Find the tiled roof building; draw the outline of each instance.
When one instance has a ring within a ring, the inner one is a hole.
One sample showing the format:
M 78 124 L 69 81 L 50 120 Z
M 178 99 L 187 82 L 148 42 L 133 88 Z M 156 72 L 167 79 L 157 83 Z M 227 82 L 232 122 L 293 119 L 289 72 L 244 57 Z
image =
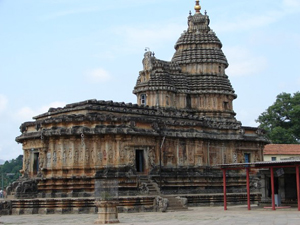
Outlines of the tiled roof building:
M 276 161 L 290 159 L 295 159 L 295 158 L 299 159 L 300 157 L 300 144 L 269 144 L 264 147 L 264 161 Z

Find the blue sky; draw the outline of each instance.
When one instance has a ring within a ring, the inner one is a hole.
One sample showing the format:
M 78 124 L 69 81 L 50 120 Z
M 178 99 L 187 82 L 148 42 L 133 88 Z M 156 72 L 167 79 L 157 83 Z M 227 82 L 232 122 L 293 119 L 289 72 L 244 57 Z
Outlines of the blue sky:
M 109 100 L 120 102 L 137 102 L 132 92 L 141 67 L 145 47 L 149 47 L 159 59 L 170 60 L 174 53 L 174 45 L 182 32 L 187 29 L 187 17 L 196 2 L 192 0 L 116 0 L 112 1 L 92 0 L 0 0 L 0 159 L 12 159 L 22 153 L 22 146 L 13 140 L 20 134 L 19 127 L 23 122 L 32 120 L 32 117 L 47 111 L 49 107 L 58 107 L 66 104 L 90 99 Z M 300 50 L 300 0 L 237 0 L 202 0 L 202 12 L 207 11 L 211 21 L 210 27 L 214 30 L 223 44 L 223 50 L 229 62 L 229 67 L 226 71 L 238 96 L 234 103 L 234 109 L 239 120 L 246 126 L 257 126 L 255 119 L 276 100 L 276 95 L 282 92 L 294 93 L 300 90 L 299 54 Z

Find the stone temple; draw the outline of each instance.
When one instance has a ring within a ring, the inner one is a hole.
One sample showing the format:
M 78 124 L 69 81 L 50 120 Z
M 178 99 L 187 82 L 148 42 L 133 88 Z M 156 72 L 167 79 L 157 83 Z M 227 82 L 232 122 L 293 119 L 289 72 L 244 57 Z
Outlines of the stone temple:
M 173 195 L 188 198 L 188 205 L 196 205 L 217 203 L 218 200 L 208 196 L 212 193 L 222 193 L 222 174 L 214 166 L 220 164 L 262 161 L 264 144 L 269 143 L 260 129 L 253 127 L 246 127 L 236 120 L 232 102 L 237 96 L 225 71 L 229 65 L 222 49 L 222 43 L 211 29 L 209 16 L 200 12 L 200 2 L 196 0 L 195 13 L 188 16 L 188 26 L 175 45 L 175 52 L 171 61 L 164 61 L 156 58 L 153 52 L 147 51 L 142 62 L 143 70 L 139 72 L 133 91 L 137 98 L 137 104 L 92 100 L 69 104 L 62 108 L 50 108 L 48 112 L 34 117 L 34 121 L 23 123 L 20 128 L 22 134 L 15 139 L 23 145 L 24 159 L 21 179 L 10 187 L 11 192 L 19 199 L 29 198 L 48 199 L 72 199 L 82 197 L 87 199 L 95 197 L 95 180 L 117 180 L 120 201 L 124 208 L 153 202 L 155 195 Z M 228 192 L 241 193 L 246 190 L 245 175 L 236 172 L 228 175 Z M 244 197 L 236 195 L 235 201 L 242 201 Z M 25 203 L 19 200 L 19 209 Z M 259 199 L 259 195 L 253 197 L 253 201 Z M 256 180 L 256 175 L 252 174 L 252 179 Z M 258 185 L 253 185 L 253 190 Z M 74 207 L 80 208 L 84 205 Z

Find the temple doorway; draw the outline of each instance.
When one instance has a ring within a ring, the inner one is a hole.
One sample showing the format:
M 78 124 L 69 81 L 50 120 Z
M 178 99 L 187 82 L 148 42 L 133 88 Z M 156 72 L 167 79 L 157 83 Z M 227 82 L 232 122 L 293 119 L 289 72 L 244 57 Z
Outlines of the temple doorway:
M 144 150 L 136 150 L 136 171 L 140 173 L 144 172 Z
M 39 153 L 37 152 L 35 152 L 33 156 L 34 160 L 33 161 L 33 173 L 35 176 L 38 172 L 39 168 Z

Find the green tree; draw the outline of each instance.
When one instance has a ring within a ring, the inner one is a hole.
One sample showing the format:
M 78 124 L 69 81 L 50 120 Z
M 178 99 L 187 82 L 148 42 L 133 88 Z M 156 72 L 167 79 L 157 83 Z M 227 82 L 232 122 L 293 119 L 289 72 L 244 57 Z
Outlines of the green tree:
M 16 159 L 13 159 L 9 161 L 7 161 L 2 165 L 0 165 L 0 187 L 1 190 L 2 186 L 2 174 L 3 176 L 3 185 L 5 189 L 7 187 L 9 183 L 11 183 L 18 179 L 20 176 L 21 175 L 19 171 L 22 169 L 23 159 L 23 155 L 19 155 Z M 9 175 L 9 176 L 6 174 L 15 174 L 13 175 Z
M 259 127 L 267 131 L 267 137 L 275 144 L 300 144 L 300 91 L 293 94 L 286 93 L 282 93 L 278 95 L 274 104 L 270 106 L 267 110 L 260 115 L 256 121 L 260 123 Z

